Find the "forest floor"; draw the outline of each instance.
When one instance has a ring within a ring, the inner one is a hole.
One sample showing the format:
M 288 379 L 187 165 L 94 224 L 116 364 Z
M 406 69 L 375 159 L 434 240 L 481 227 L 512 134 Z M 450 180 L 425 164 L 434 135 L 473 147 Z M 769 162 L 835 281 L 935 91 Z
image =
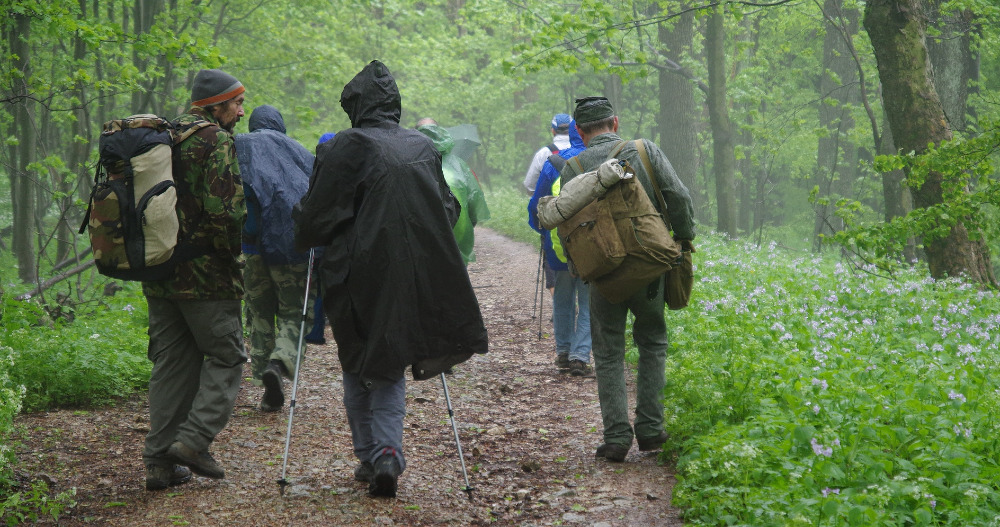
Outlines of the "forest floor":
M 244 381 L 232 419 L 210 449 L 227 474 L 223 481 L 195 477 L 187 484 L 156 492 L 145 491 L 141 449 L 149 425 L 145 394 L 139 394 L 113 407 L 25 414 L 14 420 L 18 431 L 13 441 L 19 457 L 18 475 L 23 481 L 46 480 L 55 493 L 76 488 L 76 506 L 58 520 L 58 525 L 160 526 L 395 525 L 510 525 L 681 526 L 679 512 L 670 505 L 674 481 L 671 465 L 663 465 L 657 454 L 640 453 L 635 446 L 621 465 L 595 458 L 594 451 L 601 441 L 601 421 L 595 380 L 558 373 L 554 365 L 554 342 L 551 336 L 550 297 L 546 296 L 539 339 L 539 319 L 531 316 L 538 256 L 535 248 L 477 228 L 477 261 L 468 268 L 490 336 L 490 352 L 456 367 L 447 382 L 472 491 L 467 493 L 440 380 L 408 381 L 404 444 L 408 467 L 400 478 L 397 499 L 367 497 L 367 485 L 352 480 L 356 463 L 342 403 L 341 371 L 328 326 L 326 346 L 309 345 L 299 378 L 284 495 L 278 493 L 289 412 L 263 413 L 256 409 L 263 390 Z

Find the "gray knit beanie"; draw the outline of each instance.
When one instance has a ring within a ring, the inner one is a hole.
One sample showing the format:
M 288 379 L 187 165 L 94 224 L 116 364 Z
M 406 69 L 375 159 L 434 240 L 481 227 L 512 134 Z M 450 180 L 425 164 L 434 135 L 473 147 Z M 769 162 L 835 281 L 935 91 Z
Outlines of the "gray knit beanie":
M 193 105 L 202 107 L 220 103 L 231 99 L 246 91 L 241 82 L 231 75 L 217 69 L 202 69 L 196 74 L 193 85 L 191 97 Z

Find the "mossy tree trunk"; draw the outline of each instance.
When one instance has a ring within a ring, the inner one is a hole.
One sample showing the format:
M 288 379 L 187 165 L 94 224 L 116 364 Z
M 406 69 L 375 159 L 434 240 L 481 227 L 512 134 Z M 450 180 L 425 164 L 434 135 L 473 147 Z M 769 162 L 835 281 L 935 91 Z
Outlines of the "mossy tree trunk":
M 919 0 L 869 0 L 865 6 L 864 24 L 873 46 L 883 87 L 884 106 L 897 151 L 923 153 L 929 145 L 936 145 L 953 137 L 933 82 L 933 72 L 927 49 L 925 35 L 926 20 Z M 961 221 L 952 227 L 946 236 L 932 240 L 924 240 L 924 247 L 931 276 L 935 278 L 965 274 L 971 281 L 993 285 L 997 285 L 990 262 L 989 250 L 979 233 L 971 233 Z M 943 203 L 943 175 L 938 172 L 930 172 L 919 186 L 912 189 L 914 208 L 926 208 Z
M 667 156 L 681 180 L 694 196 L 700 196 L 704 190 L 698 188 L 696 181 L 699 163 L 696 125 L 699 121 L 693 83 L 685 77 L 674 71 L 664 68 L 658 72 L 660 113 L 658 121 L 659 131 L 659 145 Z M 675 20 L 672 27 L 660 22 L 658 29 L 659 42 L 673 60 L 678 63 L 691 52 L 694 35 L 694 12 L 686 12 Z

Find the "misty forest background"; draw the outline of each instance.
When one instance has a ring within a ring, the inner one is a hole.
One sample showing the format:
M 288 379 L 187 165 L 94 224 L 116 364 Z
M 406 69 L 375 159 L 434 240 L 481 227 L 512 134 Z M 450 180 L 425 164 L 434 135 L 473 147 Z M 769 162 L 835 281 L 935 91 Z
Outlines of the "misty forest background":
M 481 143 L 469 162 L 483 183 L 494 218 L 486 225 L 520 240 L 538 243 L 525 222 L 522 181 L 530 156 L 550 139 L 548 123 L 554 113 L 572 111 L 574 97 L 604 94 L 618 110 L 623 138 L 645 137 L 659 144 L 692 194 L 702 241 L 695 303 L 670 322 L 675 348 L 728 357 L 724 366 L 675 356 L 668 393 L 692 405 L 674 416 L 698 413 L 698 420 L 671 420 L 680 483 L 675 499 L 693 521 L 754 522 L 822 504 L 822 521 L 873 524 L 868 521 L 961 523 L 1000 512 L 1000 496 L 994 484 L 1000 448 L 995 439 L 968 453 L 982 465 L 950 472 L 938 467 L 919 477 L 943 484 L 892 489 L 870 502 L 849 491 L 848 481 L 895 481 L 915 463 L 906 419 L 929 411 L 927 393 L 955 380 L 956 373 L 905 393 L 921 401 L 905 415 L 869 416 L 879 421 L 856 427 L 850 458 L 836 465 L 827 453 L 824 426 L 844 427 L 844 415 L 825 424 L 800 421 L 823 417 L 819 409 L 781 422 L 788 443 L 772 445 L 775 453 L 815 455 L 808 477 L 768 456 L 765 445 L 710 461 L 709 445 L 726 452 L 725 434 L 794 405 L 769 389 L 826 392 L 832 381 L 804 365 L 831 360 L 830 341 L 852 337 L 860 341 L 836 346 L 884 353 L 890 339 L 909 339 L 916 352 L 968 357 L 957 349 L 997 350 L 979 320 L 999 320 L 995 292 L 1000 246 L 998 147 L 1000 143 L 1000 7 L 992 0 L 573 1 L 560 4 L 535 0 L 6 0 L 0 4 L 0 297 L 0 396 L 0 434 L 5 434 L 18 411 L 99 403 L 141 388 L 149 376 L 144 355 L 145 306 L 135 285 L 108 280 L 94 272 L 87 238 L 76 234 L 93 181 L 101 123 L 139 112 L 173 117 L 186 110 L 192 78 L 199 68 L 223 68 L 247 87 L 246 111 L 267 103 L 282 111 L 289 134 L 312 151 L 320 135 L 351 126 L 338 101 L 342 88 L 368 61 L 378 58 L 389 66 L 402 92 L 404 127 L 430 115 L 445 127 L 475 124 Z M 980 430 L 996 436 L 996 363 L 954 363 L 989 402 L 974 412 Z M 946 320 L 973 316 L 977 342 L 955 341 L 929 314 L 938 308 Z M 899 444 L 898 459 L 864 461 L 885 470 L 857 472 L 859 446 L 870 442 L 874 458 L 880 445 Z M 733 458 L 771 467 L 741 482 L 719 483 Z M 936 423 L 951 440 L 979 430 L 966 419 Z M 926 370 L 873 379 L 868 390 L 927 377 Z M 877 337 L 837 325 L 867 309 L 858 326 L 884 326 Z M 951 477 L 977 480 L 975 508 Z M 894 318 L 883 311 L 895 302 L 872 293 L 910 295 Z M 800 367 L 801 384 L 782 385 L 766 380 Z M 944 403 L 965 402 L 968 394 L 952 386 Z M 61 349 L 34 359 L 23 351 L 31 346 Z M 0 443 L 0 468 L 10 473 L 11 451 Z M 940 303 L 914 308 L 912 294 Z M 47 345 L 30 340 L 53 329 Z M 762 371 L 774 349 L 783 357 Z M 807 358 L 792 364 L 790 346 Z M 686 392 L 684 372 L 697 381 Z M 783 493 L 765 485 L 784 480 Z M 704 393 L 713 378 L 719 390 Z M 838 486 L 817 481 L 820 473 Z

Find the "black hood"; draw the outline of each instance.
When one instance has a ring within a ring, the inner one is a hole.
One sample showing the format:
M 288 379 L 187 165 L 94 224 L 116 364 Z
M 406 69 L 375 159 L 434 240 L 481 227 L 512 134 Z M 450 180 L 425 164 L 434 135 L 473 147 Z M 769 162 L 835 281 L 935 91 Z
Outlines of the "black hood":
M 248 123 L 250 132 L 260 129 L 268 129 L 277 131 L 281 133 L 286 133 L 286 128 L 281 114 L 275 107 L 268 105 L 263 105 L 254 109 L 249 119 Z
M 340 101 L 343 109 L 349 117 L 353 127 L 359 128 L 384 126 L 388 124 L 399 124 L 401 114 L 401 98 L 396 82 L 386 66 L 378 60 L 373 60 L 346 85 L 342 93 Z

